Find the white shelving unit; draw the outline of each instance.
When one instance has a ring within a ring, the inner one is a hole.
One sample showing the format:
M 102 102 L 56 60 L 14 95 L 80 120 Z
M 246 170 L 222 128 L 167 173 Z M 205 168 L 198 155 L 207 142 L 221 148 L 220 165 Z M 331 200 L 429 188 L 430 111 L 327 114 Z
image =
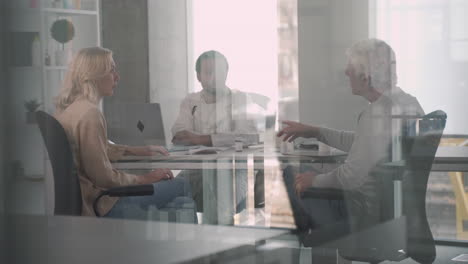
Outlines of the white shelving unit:
M 67 70 L 67 66 L 44 66 L 44 69 L 47 71 L 55 71 L 53 70 L 65 71 Z
M 85 15 L 96 16 L 98 15 L 98 11 L 84 10 L 72 9 L 52 8 L 43 8 L 42 11 L 46 13 L 52 14 L 67 15 Z
M 70 56 L 83 47 L 100 46 L 101 41 L 100 18 L 100 0 L 67 0 L 55 1 L 55 4 L 68 2 L 66 6 L 72 6 L 81 1 L 81 9 L 71 8 L 53 7 L 53 0 L 38 0 L 41 6 L 29 7 L 26 0 L 9 0 L 9 9 L 8 34 L 10 34 L 8 63 L 9 67 L 8 80 L 11 101 L 9 103 L 10 110 L 15 116 L 8 125 L 16 132 L 12 136 L 13 140 L 10 144 L 11 151 L 10 160 L 11 164 L 21 164 L 24 172 L 24 178 L 47 178 L 51 171 L 48 159 L 37 124 L 27 122 L 24 101 L 35 99 L 41 103 L 41 109 L 50 113 L 54 113 L 53 97 L 57 95 L 67 69 L 67 65 L 57 65 L 54 56 L 55 49 L 62 48 L 62 44 L 54 40 L 51 36 L 50 30 L 52 23 L 58 19 L 67 19 L 73 24 L 75 32 L 73 39 L 64 45 L 64 48 Z M 41 45 L 41 64 L 37 66 L 31 66 L 31 45 L 32 39 L 38 33 Z M 46 53 L 51 58 L 50 65 L 45 65 Z
M 41 17 L 42 31 L 49 33 L 41 35 L 43 54 L 43 61 L 45 61 L 45 55 L 48 54 L 51 59 L 51 64 L 44 66 L 43 81 L 44 88 L 43 90 L 44 106 L 46 111 L 50 112 L 54 111 L 53 98 L 58 92 L 62 81 L 67 69 L 67 65 L 61 65 L 56 63 L 56 59 L 54 55 L 55 50 L 60 49 L 61 44 L 55 41 L 50 35 L 50 29 L 53 22 L 59 19 L 67 19 L 73 23 L 75 31 L 75 37 L 69 42 L 64 45 L 69 61 L 75 52 L 84 47 L 96 46 L 100 46 L 101 41 L 100 34 L 100 5 L 99 0 L 92 0 L 91 10 L 56 8 L 52 7 L 52 2 L 48 5 L 44 5 L 41 10 Z

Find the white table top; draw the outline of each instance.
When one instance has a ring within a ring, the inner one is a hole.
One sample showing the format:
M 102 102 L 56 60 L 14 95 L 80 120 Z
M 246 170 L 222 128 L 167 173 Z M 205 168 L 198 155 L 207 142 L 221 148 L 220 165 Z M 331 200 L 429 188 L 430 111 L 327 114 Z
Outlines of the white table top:
M 8 263 L 172 263 L 179 263 L 223 252 L 234 250 L 254 250 L 255 243 L 271 238 L 290 232 L 286 230 L 279 230 L 244 228 L 228 226 L 216 226 L 189 224 L 107 219 L 101 219 L 82 217 L 45 216 L 11 216 L 5 218 L 6 224 L 5 237 L 13 259 Z
M 237 152 L 232 149 L 227 149 L 226 151 L 222 151 L 216 154 L 190 154 L 186 151 L 172 152 L 170 156 L 157 155 L 148 157 L 136 156 L 125 156 L 117 162 L 142 161 L 158 161 L 181 160 L 201 160 L 199 161 L 216 159 L 225 157 L 227 158 L 246 159 L 252 156 L 256 158 L 278 158 L 282 159 L 295 158 L 304 158 L 302 159 L 318 158 L 337 157 L 346 155 L 346 153 L 335 149 L 330 152 L 323 152 L 307 150 L 295 150 L 294 152 L 283 154 L 274 149 L 252 148 L 254 149 L 245 149 L 241 152 Z M 436 153 L 435 159 L 438 161 L 468 161 L 468 147 L 450 146 L 439 146 Z
M 134 156 L 126 156 L 113 164 L 116 169 L 153 169 L 158 168 L 181 169 L 246 169 L 250 161 L 253 161 L 254 169 L 263 169 L 265 160 L 277 160 L 283 162 L 334 162 L 345 159 L 346 153 L 335 149 L 325 152 L 306 150 L 297 150 L 293 152 L 285 154 L 279 153 L 276 149 L 270 148 L 248 148 L 240 152 L 230 149 L 220 151 L 216 154 L 189 154 L 188 151 L 172 152 L 170 156 L 165 156 L 161 155 L 148 157 Z
M 432 171 L 440 171 L 444 172 L 455 171 L 468 172 L 468 147 L 456 146 L 439 146 L 437 151 L 435 157 L 432 168 Z
M 468 147 L 458 146 L 439 146 L 436 153 L 435 160 L 436 161 L 445 161 L 460 162 L 460 163 L 464 162 L 468 162 Z
M 304 150 L 297 150 L 293 153 L 287 154 L 283 154 L 274 149 L 253 148 L 255 149 L 245 149 L 241 152 L 237 152 L 232 149 L 225 150 L 216 154 L 189 155 L 186 151 L 171 153 L 171 156 L 154 156 L 148 157 L 130 156 L 126 156 L 121 160 L 114 163 L 114 167 L 118 169 L 150 169 L 159 168 L 182 169 L 208 169 L 212 168 L 221 169 L 231 169 L 235 167 L 241 169 L 246 169 L 249 160 L 253 160 L 254 164 L 254 169 L 262 169 L 265 160 L 274 159 L 283 162 L 336 162 L 344 159 L 346 153 L 338 150 L 333 150 L 330 152 L 323 152 Z M 468 147 L 444 146 L 440 146 L 437 151 L 432 169 L 434 171 L 468 171 Z M 232 164 L 235 159 L 236 165 Z
M 458 171 L 463 172 L 468 172 L 468 147 L 446 146 L 439 146 L 436 153 L 432 166 L 431 171 L 449 172 L 453 171 L 458 172 Z M 404 161 L 393 162 L 389 163 L 390 166 L 404 166 Z

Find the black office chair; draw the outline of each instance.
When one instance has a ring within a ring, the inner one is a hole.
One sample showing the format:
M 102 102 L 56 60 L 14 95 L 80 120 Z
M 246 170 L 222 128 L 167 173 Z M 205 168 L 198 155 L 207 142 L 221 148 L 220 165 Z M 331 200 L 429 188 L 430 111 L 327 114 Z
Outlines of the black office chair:
M 397 164 L 388 163 L 382 164 L 372 172 L 377 179 L 377 188 L 380 218 L 374 227 L 378 228 L 378 224 L 391 220 L 394 216 L 393 182 L 397 179 L 401 181 L 403 199 L 402 200 L 402 214 L 405 218 L 404 224 L 406 229 L 405 237 L 401 247 L 387 247 L 386 239 L 391 239 L 392 234 L 390 229 L 382 233 L 382 237 L 377 238 L 359 237 L 362 230 L 353 230 L 348 228 L 350 223 L 343 221 L 332 224 L 323 229 L 311 230 L 307 232 L 302 231 L 300 237 L 304 246 L 319 247 L 327 243 L 336 246 L 341 257 L 349 260 L 376 263 L 388 260 L 393 261 L 400 261 L 409 257 L 420 263 L 432 263 L 436 257 L 435 244 L 427 219 L 425 205 L 427 183 L 431 168 L 446 122 L 446 113 L 439 110 L 419 118 L 419 123 L 411 122 L 418 125 L 419 135 L 406 134 L 403 139 L 405 160 Z M 311 188 L 303 194 L 302 198 L 317 198 L 330 200 L 337 199 L 346 199 L 351 195 L 340 190 L 328 189 L 317 189 Z M 340 245 L 328 243 L 345 235 L 356 237 L 344 244 Z M 362 214 L 361 221 L 366 221 L 366 214 Z M 299 223 L 304 230 L 305 225 L 314 223 Z
M 82 201 L 80 185 L 73 158 L 73 153 L 64 129 L 60 123 L 52 116 L 43 111 L 36 111 L 36 118 L 44 141 L 48 152 L 52 167 L 54 180 L 55 200 L 54 215 L 61 215 L 80 216 L 82 211 Z M 106 195 L 118 197 L 127 196 L 137 196 L 152 195 L 154 191 L 152 184 L 146 185 L 139 185 L 118 187 L 109 189 L 102 192 L 94 201 L 94 209 L 96 216 L 100 216 L 96 209 L 97 202 L 102 196 Z

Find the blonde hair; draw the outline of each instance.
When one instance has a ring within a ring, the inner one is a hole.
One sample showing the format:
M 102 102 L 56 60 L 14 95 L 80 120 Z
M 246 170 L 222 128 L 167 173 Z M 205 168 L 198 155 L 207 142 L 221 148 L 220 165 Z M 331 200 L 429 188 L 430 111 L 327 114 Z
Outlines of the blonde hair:
M 396 68 L 396 63 L 395 54 L 392 48 L 384 41 L 377 39 L 367 39 L 358 42 L 348 49 L 346 53 L 350 62 L 360 74 L 364 74 L 370 78 L 370 85 L 376 89 L 383 90 L 390 89 L 396 86 L 397 81 Z
M 58 96 L 54 98 L 55 105 L 58 112 L 65 110 L 71 104 L 78 99 L 84 98 L 90 100 L 91 102 L 98 103 L 99 97 L 97 86 L 97 81 L 112 70 L 112 51 L 99 47 L 83 48 L 77 53 L 70 64 L 60 91 Z

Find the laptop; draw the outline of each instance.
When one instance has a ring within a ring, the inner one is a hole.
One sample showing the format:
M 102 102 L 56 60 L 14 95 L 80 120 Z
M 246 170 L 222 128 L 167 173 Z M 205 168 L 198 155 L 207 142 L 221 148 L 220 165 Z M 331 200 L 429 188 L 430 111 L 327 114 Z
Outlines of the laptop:
M 166 146 L 166 142 L 164 129 L 160 105 L 157 103 L 116 103 L 106 107 L 106 117 L 107 123 L 108 139 L 117 144 L 134 145 L 157 145 Z

